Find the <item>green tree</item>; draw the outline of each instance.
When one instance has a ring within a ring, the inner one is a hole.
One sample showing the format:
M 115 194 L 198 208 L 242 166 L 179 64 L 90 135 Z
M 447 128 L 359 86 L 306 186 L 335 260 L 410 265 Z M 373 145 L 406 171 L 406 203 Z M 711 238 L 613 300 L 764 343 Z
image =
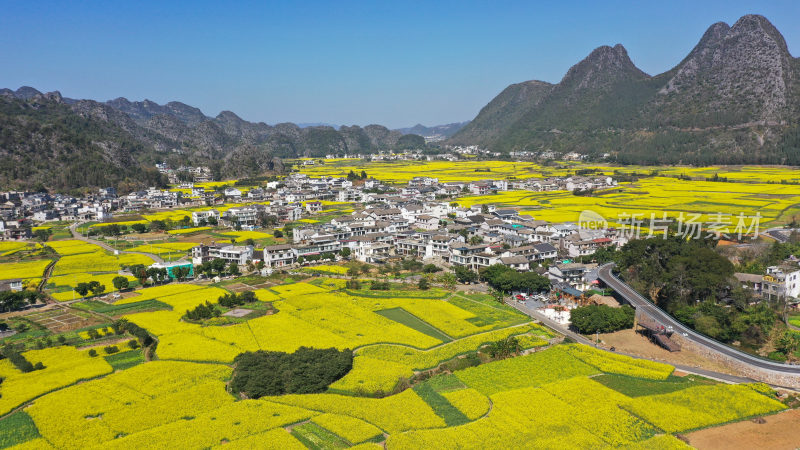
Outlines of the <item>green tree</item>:
M 52 230 L 49 228 L 42 228 L 34 231 L 33 234 L 36 240 L 37 240 L 43 243 L 48 241 L 52 235 Z
M 214 258 L 214 259 L 210 261 L 210 269 L 214 271 L 217 274 L 221 274 L 224 272 L 225 266 L 225 260 L 224 260 L 220 258 Z
M 457 280 L 455 274 L 448 272 L 438 275 L 438 281 L 446 288 L 444 289 L 452 290 L 455 286 Z
M 163 231 L 168 229 L 168 228 L 165 222 L 161 220 L 154 220 L 150 222 L 150 230 L 153 231 Z
M 718 320 L 712 316 L 702 315 L 695 320 L 695 329 L 699 332 L 713 338 L 717 339 L 721 339 L 723 335 L 724 331 Z
M 623 329 L 628 329 L 633 327 L 635 312 L 636 310 L 626 304 L 619 308 L 614 308 L 604 305 L 590 305 L 576 308 L 570 311 L 572 325 L 581 333 L 586 334 L 614 332 Z
M 517 338 L 512 336 L 494 342 L 489 345 L 488 350 L 489 354 L 494 358 L 504 359 L 511 356 L 518 354 L 522 349 Z
M 490 289 L 489 294 L 490 295 L 499 303 L 503 304 L 505 295 L 502 291 L 495 289 Z
M 232 392 L 236 395 L 244 394 L 247 398 L 256 399 L 264 396 L 279 395 L 294 393 L 301 394 L 324 392 L 328 386 L 348 373 L 352 369 L 353 355 L 352 350 L 322 349 L 301 347 L 291 354 L 259 350 L 259 351 L 242 353 L 235 358 L 232 379 L 229 385 Z
M 94 281 L 89 282 L 88 288 L 91 290 L 92 294 L 96 296 L 101 294 L 106 291 L 104 290 L 106 289 L 105 285 L 101 284 L 97 281 L 92 280 Z
M 123 290 L 128 288 L 129 286 L 129 281 L 127 277 L 119 276 L 118 276 L 114 278 L 113 277 L 112 282 L 113 286 L 118 290 Z
M 81 297 L 85 297 L 88 293 L 90 289 L 89 283 L 81 282 L 74 287 L 74 289 Z
M 458 281 L 464 284 L 472 283 L 478 280 L 478 274 L 471 270 L 465 266 L 456 265 L 454 269 L 455 275 Z
M 441 271 L 441 268 L 440 268 L 434 264 L 427 264 L 422 267 L 422 271 L 425 273 L 435 273 Z
M 469 242 L 471 245 L 475 245 L 482 244 L 484 241 L 483 237 L 478 235 L 473 235 L 475 236 L 470 237 Z

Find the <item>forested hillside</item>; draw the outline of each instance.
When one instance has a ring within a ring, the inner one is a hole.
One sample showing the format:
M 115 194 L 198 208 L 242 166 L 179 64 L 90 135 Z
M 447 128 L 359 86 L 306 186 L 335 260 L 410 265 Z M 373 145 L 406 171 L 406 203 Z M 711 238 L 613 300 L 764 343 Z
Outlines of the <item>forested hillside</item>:
M 382 150 L 422 149 L 426 144 L 421 136 L 393 131 L 379 125 L 341 127 L 315 126 L 302 128 L 290 123 L 270 125 L 245 121 L 232 112 L 224 111 L 212 119 L 198 109 L 176 101 L 162 105 L 149 101 L 133 102 L 120 98 L 107 102 L 63 98 L 58 92 L 44 94 L 29 86 L 14 90 L 0 89 L 0 185 L 4 188 L 47 188 L 62 190 L 113 185 L 126 189 L 165 184 L 165 180 L 154 168 L 156 162 L 166 162 L 169 166 L 196 165 L 210 166 L 216 178 L 247 177 L 282 170 L 282 158 L 313 157 L 365 153 Z

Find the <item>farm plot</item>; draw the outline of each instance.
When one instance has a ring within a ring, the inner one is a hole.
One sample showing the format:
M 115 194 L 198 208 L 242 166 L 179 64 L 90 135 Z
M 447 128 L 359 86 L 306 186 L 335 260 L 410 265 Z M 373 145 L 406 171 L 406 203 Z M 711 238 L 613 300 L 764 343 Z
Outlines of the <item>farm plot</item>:
M 249 239 L 257 240 L 264 239 L 269 239 L 273 237 L 273 235 L 267 233 L 255 231 L 233 231 L 222 233 L 226 236 L 229 236 L 235 239 L 237 243 L 245 241 Z
M 307 283 L 294 283 L 255 291 L 260 300 L 273 302 L 279 313 L 255 318 L 243 323 L 222 327 L 191 324 L 180 320 L 186 310 L 206 301 L 213 302 L 226 291 L 218 288 L 202 288 L 170 295 L 167 285 L 160 294 L 148 292 L 151 288 L 140 291 L 143 295 L 120 300 L 118 305 L 154 298 L 172 306 L 173 310 L 130 314 L 126 318 L 159 336 L 158 355 L 164 359 L 229 362 L 240 352 L 259 349 L 291 352 L 302 345 L 319 347 L 354 348 L 381 342 L 391 342 L 419 349 L 429 348 L 443 342 L 443 338 L 435 338 L 397 321 L 382 316 L 375 311 L 400 307 L 418 317 L 425 317 L 430 326 L 443 331 L 448 330 L 461 337 L 503 327 L 504 322 L 478 326 L 470 322 L 477 315 L 442 300 L 403 298 L 363 298 L 330 291 Z M 394 372 L 394 381 L 406 371 Z M 294 333 L 284 333 L 291 328 Z
M 369 398 L 331 393 L 285 395 L 254 400 L 238 400 L 224 389 L 232 369 L 226 365 L 162 360 L 142 363 L 140 351 L 107 358 L 91 358 L 85 352 L 65 347 L 25 353 L 31 361 L 42 361 L 47 369 L 23 375 L 15 373 L 8 360 L 0 361 L 0 375 L 6 378 L 0 389 L 0 407 L 8 409 L 39 395 L 24 411 L 24 416 L 10 416 L 0 422 L 0 440 L 12 424 L 21 431 L 8 438 L 36 449 L 45 442 L 57 448 L 141 448 L 156 445 L 167 448 L 258 447 L 267 443 L 295 449 L 302 442 L 343 447 L 387 439 L 386 448 L 562 448 L 565 442 L 580 448 L 680 448 L 680 442 L 668 433 L 710 426 L 786 409 L 759 385 L 707 385 L 690 387 L 666 394 L 631 397 L 588 378 L 602 372 L 578 359 L 563 345 L 527 356 L 508 359 L 436 377 L 405 391 L 382 398 Z M 638 366 L 634 359 L 623 361 L 609 354 L 612 363 Z M 76 380 L 106 375 L 75 385 Z M 647 384 L 655 381 L 630 376 Z M 122 369 L 110 374 L 113 366 Z
M 25 315 L 25 318 L 37 324 L 46 328 L 54 333 L 69 331 L 85 327 L 97 323 L 97 319 L 88 314 L 71 310 L 64 307 L 58 307 L 48 310 L 35 312 Z
M 493 161 L 380 161 L 368 162 L 358 159 L 333 159 L 314 166 L 302 166 L 301 172 L 311 177 L 334 176 L 345 177 L 351 170 L 359 173 L 363 170 L 373 177 L 389 183 L 406 183 L 413 178 L 422 175 L 438 178 L 440 182 L 466 181 L 517 178 L 515 179 L 561 177 L 575 175 L 578 170 L 594 170 L 593 176 L 613 176 L 615 172 L 626 173 L 650 173 L 654 171 L 661 175 L 673 177 L 682 176 L 703 179 L 718 175 L 727 179 L 731 182 L 768 183 L 780 183 L 785 180 L 790 181 L 798 179 L 798 170 L 794 167 L 725 166 L 693 167 L 658 166 L 613 166 L 571 162 L 562 162 L 553 166 L 545 166 L 531 162 Z
M 140 264 L 145 265 L 149 265 L 153 263 L 152 259 L 146 256 L 139 254 L 122 254 L 117 256 L 108 254 L 102 249 L 96 252 L 64 256 L 57 262 L 52 275 L 60 275 L 78 273 L 91 273 L 116 272 L 120 270 L 122 266 L 130 266 Z
M 632 412 L 668 432 L 683 432 L 744 418 L 784 410 L 785 406 L 773 398 L 768 397 L 745 385 L 715 385 L 713 386 L 697 386 L 666 394 L 638 397 L 627 404 L 627 408 Z
M 190 234 L 210 230 L 212 227 L 195 227 L 193 228 L 187 228 L 170 230 L 166 233 L 173 235 L 179 235 Z
M 50 296 L 59 301 L 67 301 L 81 298 L 80 294 L 74 291 L 75 286 L 80 283 L 87 283 L 95 280 L 105 287 L 103 294 L 117 291 L 113 284 L 113 279 L 119 276 L 117 273 L 103 274 L 79 273 L 72 274 L 50 277 L 45 287 Z M 132 285 L 137 278 L 130 276 L 124 276 Z
M 338 275 L 346 275 L 348 271 L 348 267 L 335 265 L 316 265 L 318 266 L 305 267 L 299 270 L 305 272 L 318 273 Z
M 4 414 L 23 403 L 60 387 L 67 386 L 80 380 L 92 378 L 112 372 L 112 367 L 103 359 L 89 356 L 87 352 L 66 346 L 38 350 L 33 350 L 23 353 L 24 357 L 33 364 L 40 362 L 44 365 L 44 369 L 26 373 L 21 372 L 7 359 L 0 361 L 0 375 L 4 379 L 0 387 L 0 414 Z
M 103 249 L 96 245 L 79 240 L 73 240 L 66 240 L 49 242 L 48 245 L 56 251 L 60 255 L 64 256 L 103 251 Z
M 41 278 L 43 275 L 46 268 L 53 261 L 49 260 L 36 260 L 34 261 L 29 261 L 9 263 L 0 263 L 0 279 L 13 279 L 17 278 L 24 279 Z
M 415 370 L 422 370 L 435 367 L 440 363 L 462 354 L 477 350 L 483 344 L 503 339 L 509 336 L 522 334 L 532 330 L 532 325 L 520 326 L 493 331 L 464 338 L 424 351 L 397 345 L 379 344 L 362 348 L 357 351 L 353 369 L 344 377 L 331 385 L 332 389 L 356 393 L 367 393 L 388 392 L 392 390 L 400 377 L 410 377 Z
M 492 204 L 502 207 L 513 207 L 538 219 L 554 222 L 577 221 L 582 210 L 591 210 L 600 214 L 612 224 L 620 224 L 620 218 L 636 215 L 648 225 L 651 218 L 660 219 L 664 216 L 675 219 L 682 217 L 684 221 L 691 219 L 697 222 L 722 224 L 722 230 L 733 231 L 738 223 L 737 215 L 742 214 L 746 217 L 760 215 L 760 225 L 766 227 L 775 224 L 783 223 L 800 202 L 800 186 L 791 185 L 701 181 L 659 177 L 643 178 L 635 183 L 625 183 L 608 192 L 600 192 L 592 196 L 576 196 L 567 191 L 508 191 L 492 195 L 463 197 L 456 200 L 461 206 L 470 206 L 478 204 Z
M 156 254 L 163 258 L 171 258 L 178 259 L 187 255 L 188 253 L 197 243 L 187 242 L 156 242 L 152 243 L 148 243 L 125 249 L 127 251 L 148 253 L 152 254 Z
M 501 381 L 500 388 L 489 395 L 493 407 L 486 416 L 468 424 L 455 427 L 413 431 L 392 435 L 387 443 L 387 448 L 470 448 L 480 446 L 503 448 L 560 448 L 565 441 L 579 448 L 610 448 L 624 446 L 643 448 L 682 448 L 679 441 L 668 435 L 653 437 L 662 430 L 670 432 L 718 424 L 784 409 L 782 404 L 759 393 L 747 385 L 720 385 L 686 389 L 672 394 L 641 397 L 633 399 L 603 386 L 584 376 L 564 373 L 537 387 L 532 386 L 519 388 L 519 383 L 511 379 L 536 372 L 525 371 L 506 374 L 492 381 Z M 475 368 L 490 372 L 496 368 L 505 373 L 502 361 Z M 562 351 L 558 356 L 562 363 L 571 356 Z M 445 392 L 455 404 L 454 394 L 462 391 Z M 558 347 L 541 353 L 558 353 Z M 537 367 L 538 371 L 546 370 L 546 365 Z M 711 402 L 716 406 L 702 406 Z M 471 394 L 477 404 L 478 399 Z
M 14 255 L 19 252 L 23 251 L 29 251 L 31 252 L 41 248 L 41 244 L 30 242 L 4 241 L 0 241 L 0 257 L 4 257 Z

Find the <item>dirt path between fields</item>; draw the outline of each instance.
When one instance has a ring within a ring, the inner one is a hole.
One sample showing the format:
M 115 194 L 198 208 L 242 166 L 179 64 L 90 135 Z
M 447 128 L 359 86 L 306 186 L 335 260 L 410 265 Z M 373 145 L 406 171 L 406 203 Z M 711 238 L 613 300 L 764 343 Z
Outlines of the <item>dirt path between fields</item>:
M 763 450 L 800 448 L 800 433 L 796 432 L 800 424 L 800 409 L 795 409 L 764 417 L 765 423 L 761 424 L 748 420 L 693 432 L 685 435 L 689 440 L 690 445 L 701 450 L 745 450 L 756 449 Z

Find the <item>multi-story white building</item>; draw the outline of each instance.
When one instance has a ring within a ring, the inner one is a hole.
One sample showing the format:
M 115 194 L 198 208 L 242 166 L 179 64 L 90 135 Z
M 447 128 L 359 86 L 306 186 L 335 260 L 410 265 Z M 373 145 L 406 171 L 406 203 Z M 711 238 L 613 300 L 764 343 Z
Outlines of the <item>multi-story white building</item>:
M 296 260 L 296 254 L 291 245 L 285 244 L 278 245 L 266 246 L 263 251 L 263 262 L 268 267 L 281 267 L 293 264 Z
M 795 263 L 790 263 L 777 266 L 771 266 L 767 268 L 764 280 L 776 286 L 769 293 L 775 293 L 779 296 L 783 296 L 792 298 L 796 298 L 800 297 L 800 267 Z
M 212 209 L 211 210 L 199 211 L 193 211 L 191 216 L 194 226 L 198 226 L 202 223 L 208 223 L 211 218 L 219 222 L 220 214 L 218 210 Z
M 195 264 L 201 264 L 219 258 L 229 262 L 235 262 L 241 265 L 246 264 L 253 259 L 253 254 L 254 250 L 253 246 L 241 246 L 214 244 L 209 245 L 202 244 L 192 248 L 192 262 Z

